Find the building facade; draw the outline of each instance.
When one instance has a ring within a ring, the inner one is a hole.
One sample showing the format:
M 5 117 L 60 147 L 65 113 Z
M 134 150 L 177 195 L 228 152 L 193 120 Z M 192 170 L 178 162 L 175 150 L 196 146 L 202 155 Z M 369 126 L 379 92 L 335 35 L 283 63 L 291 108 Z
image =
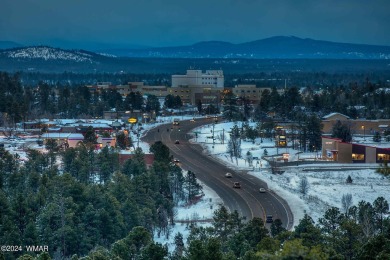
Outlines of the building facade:
M 338 120 L 342 123 L 347 124 L 350 128 L 352 134 L 357 134 L 363 136 L 369 135 L 373 135 L 377 132 L 382 133 L 386 130 L 390 130 L 390 119 L 367 120 L 365 119 L 352 119 L 347 116 L 340 113 L 332 113 L 327 115 L 322 118 L 323 130 L 323 134 L 331 134 L 333 126 L 334 126 Z
M 168 94 L 175 96 L 179 96 L 184 104 L 189 104 L 196 105 L 199 99 L 203 105 L 207 105 L 212 104 L 218 106 L 219 102 L 220 102 L 223 89 L 216 88 L 203 86 L 179 86 L 181 87 L 168 88 Z
M 222 70 L 207 70 L 203 73 L 202 70 L 187 70 L 186 75 L 172 75 L 172 86 L 173 88 L 185 86 L 206 86 L 223 89 L 224 85 L 224 76 Z
M 245 98 L 249 100 L 252 104 L 257 104 L 260 102 L 263 91 L 267 89 L 270 93 L 271 92 L 271 88 L 257 88 L 256 85 L 236 85 L 235 88 L 232 89 L 232 91 L 235 96 L 239 98 Z
M 341 139 L 328 137 L 322 137 L 322 158 L 333 161 L 343 163 L 382 163 L 390 160 L 390 148 L 383 148 L 363 145 L 359 144 L 343 142 Z

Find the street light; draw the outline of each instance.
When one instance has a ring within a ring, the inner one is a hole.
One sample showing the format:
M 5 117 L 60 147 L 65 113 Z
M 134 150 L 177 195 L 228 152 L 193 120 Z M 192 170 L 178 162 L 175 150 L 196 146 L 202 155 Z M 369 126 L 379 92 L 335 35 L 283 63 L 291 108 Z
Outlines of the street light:
M 214 148 L 215 143 L 214 139 L 215 141 L 215 133 L 214 129 L 215 123 L 213 123 L 213 128 L 212 132 L 213 144 L 212 148 Z
M 361 127 L 363 130 L 363 138 L 365 141 L 365 127 L 363 124 Z

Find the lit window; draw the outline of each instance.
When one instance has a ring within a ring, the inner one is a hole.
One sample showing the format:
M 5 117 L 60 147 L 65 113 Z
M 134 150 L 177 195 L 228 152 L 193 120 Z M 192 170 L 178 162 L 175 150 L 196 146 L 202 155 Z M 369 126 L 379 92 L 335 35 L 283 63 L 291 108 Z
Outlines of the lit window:
M 389 161 L 390 159 L 390 154 L 377 154 L 377 160 L 380 161 Z
M 358 154 L 352 153 L 352 160 L 356 160 L 363 161 L 364 159 L 364 154 Z

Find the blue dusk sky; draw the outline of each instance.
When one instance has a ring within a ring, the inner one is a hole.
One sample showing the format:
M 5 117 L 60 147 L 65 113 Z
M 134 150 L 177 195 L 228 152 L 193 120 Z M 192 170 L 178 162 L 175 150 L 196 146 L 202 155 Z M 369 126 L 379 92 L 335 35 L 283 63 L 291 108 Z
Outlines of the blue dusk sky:
M 120 47 L 128 45 L 136 45 L 157 47 L 187 45 L 202 41 L 216 40 L 240 43 L 276 36 L 292 36 L 339 42 L 384 45 L 390 45 L 390 0 L 384 0 L 268 0 L 199 0 L 195 1 L 179 0 L 112 0 L 108 1 L 94 0 L 2 0 L 0 11 L 0 40 L 13 41 L 23 44 L 38 44 L 91 46 L 95 43 L 104 44 L 111 47 Z

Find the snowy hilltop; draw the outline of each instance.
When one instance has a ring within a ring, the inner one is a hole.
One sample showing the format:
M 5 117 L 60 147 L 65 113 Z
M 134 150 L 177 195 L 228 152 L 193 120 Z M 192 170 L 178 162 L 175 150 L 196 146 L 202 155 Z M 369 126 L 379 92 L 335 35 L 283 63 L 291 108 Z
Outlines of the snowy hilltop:
M 87 52 L 83 51 L 72 51 L 43 46 L 38 46 L 34 47 L 20 48 L 3 51 L 3 55 L 9 58 L 22 59 L 41 59 L 46 61 L 51 60 L 58 60 L 80 62 L 85 62 L 94 63 L 93 59 L 93 55 Z

